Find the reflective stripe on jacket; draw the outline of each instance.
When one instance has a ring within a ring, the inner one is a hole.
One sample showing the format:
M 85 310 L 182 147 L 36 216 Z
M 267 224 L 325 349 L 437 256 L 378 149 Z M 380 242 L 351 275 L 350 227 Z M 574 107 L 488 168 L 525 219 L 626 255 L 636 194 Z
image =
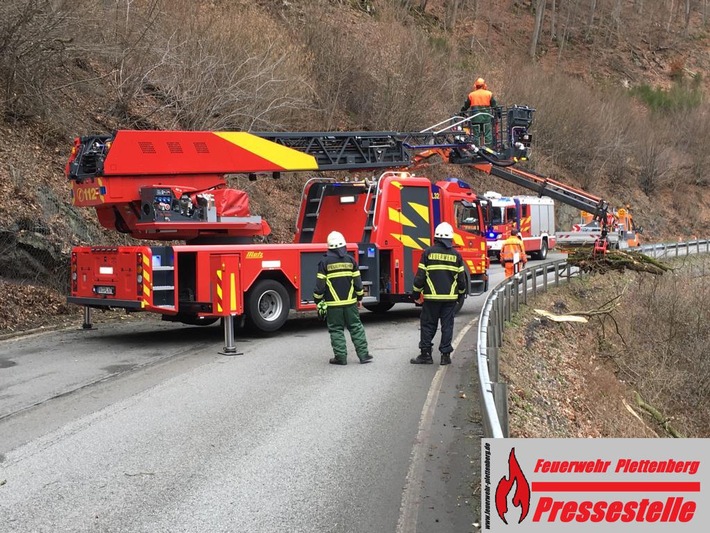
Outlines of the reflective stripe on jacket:
M 509 236 L 503 243 L 500 254 L 500 259 L 501 263 L 511 262 L 521 262 L 525 263 L 527 259 L 524 248 L 520 240 L 514 236 Z M 515 254 L 518 253 L 518 260 L 515 261 Z
M 363 297 L 364 292 L 359 268 L 351 256 L 347 254 L 340 255 L 337 251 L 329 250 L 319 264 L 314 292 L 314 299 L 317 303 L 324 299 L 329 306 L 342 306 L 354 304 Z
M 423 292 L 425 300 L 446 301 L 458 300 L 459 295 L 466 293 L 466 287 L 463 258 L 455 249 L 447 247 L 438 242 L 435 245 L 425 250 L 420 261 L 413 283 L 413 291 L 416 296 Z

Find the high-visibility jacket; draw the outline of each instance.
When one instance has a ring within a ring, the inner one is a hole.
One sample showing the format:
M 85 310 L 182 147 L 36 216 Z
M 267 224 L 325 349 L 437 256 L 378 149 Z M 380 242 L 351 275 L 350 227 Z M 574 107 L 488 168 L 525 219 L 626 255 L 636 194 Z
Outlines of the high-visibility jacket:
M 466 292 L 466 287 L 463 258 L 453 247 L 448 247 L 437 241 L 435 245 L 428 248 L 423 252 L 413 283 L 413 292 L 417 297 L 423 292 L 425 300 L 440 301 L 454 301 Z
M 480 88 L 473 91 L 467 96 L 467 99 L 461 110 L 462 114 L 470 109 L 471 115 L 480 112 L 491 113 L 491 107 L 496 107 L 497 104 L 490 90 Z M 477 117 L 472 121 L 488 122 L 491 120 L 490 117 L 484 115 Z
M 526 264 L 527 259 L 524 247 L 520 239 L 512 235 L 503 242 L 500 254 L 500 259 L 501 263 L 511 262 L 516 263 L 521 262 Z
M 345 253 L 340 253 L 336 250 L 329 250 L 319 264 L 314 292 L 314 299 L 316 303 L 324 299 L 328 306 L 342 306 L 354 304 L 363 298 L 364 292 L 359 268 L 351 256 Z

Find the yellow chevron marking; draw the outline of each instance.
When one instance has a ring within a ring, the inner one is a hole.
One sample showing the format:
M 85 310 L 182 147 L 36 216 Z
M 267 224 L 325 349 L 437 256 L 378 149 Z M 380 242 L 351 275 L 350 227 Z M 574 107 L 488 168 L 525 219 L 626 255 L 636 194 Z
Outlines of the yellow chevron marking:
M 426 247 L 430 246 L 431 244 L 431 240 L 430 238 L 426 238 L 420 237 L 419 240 L 423 243 L 424 243 Z
M 150 257 L 144 254 L 143 255 L 142 260 L 144 267 L 148 267 L 148 269 L 151 265 L 151 261 Z
M 482 251 L 486 251 L 487 246 L 485 241 L 483 242 L 481 242 L 480 246 Z
M 388 207 L 388 213 L 389 219 L 395 222 L 399 223 L 404 226 L 415 227 L 417 226 L 404 215 L 399 211 L 391 207 Z
M 246 132 L 212 132 L 217 136 L 222 138 L 229 142 L 247 150 L 275 164 L 288 171 L 305 170 L 318 170 L 318 165 L 316 159 L 312 156 L 304 153 L 264 139 Z
M 151 275 L 150 271 L 144 270 L 143 273 L 142 273 L 145 284 L 150 284 L 151 282 Z
M 454 233 L 453 238 L 454 243 L 458 245 L 463 246 L 464 244 L 464 242 L 460 234 Z
M 392 181 L 391 184 L 401 190 L 403 187 L 403 186 L 400 182 L 396 181 Z
M 413 238 L 407 235 L 399 234 L 394 234 L 393 232 L 392 236 L 402 242 L 404 246 L 416 249 L 421 250 L 422 248 Z
M 423 220 L 429 223 L 429 210 L 427 205 L 420 204 L 411 202 L 409 204 L 417 213 Z

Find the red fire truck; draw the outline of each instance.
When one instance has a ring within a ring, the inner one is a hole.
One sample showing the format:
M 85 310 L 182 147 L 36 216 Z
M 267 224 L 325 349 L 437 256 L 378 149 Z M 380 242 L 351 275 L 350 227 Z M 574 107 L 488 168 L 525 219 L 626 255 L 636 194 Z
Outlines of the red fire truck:
M 554 202 L 550 197 L 524 196 L 505 197 L 492 191 L 487 191 L 484 196 L 488 202 L 486 211 L 487 219 L 487 227 L 486 236 L 488 244 L 488 256 L 498 258 L 504 240 L 509 237 L 513 229 L 517 229 L 524 242 L 526 252 L 536 259 L 545 260 L 548 250 L 554 247 L 556 243 Z
M 466 183 L 453 179 L 435 183 L 407 172 L 386 171 L 373 180 L 352 181 L 317 177 L 308 181 L 303 193 L 294 244 L 266 244 L 270 229 L 266 221 L 249 213 L 247 194 L 228 188 L 225 174 L 244 173 L 255 179 L 257 172 L 279 174 L 287 171 L 378 170 L 407 167 L 411 162 L 411 153 L 435 146 L 457 146 L 449 131 L 406 134 L 385 132 L 252 134 L 244 132 L 121 131 L 111 135 L 89 136 L 77 139 L 65 172 L 71 181 L 73 205 L 95 207 L 101 225 L 143 240 L 172 241 L 162 245 L 110 246 L 79 246 L 72 250 L 70 302 L 85 306 L 85 327 L 90 327 L 90 308 L 120 308 L 158 313 L 166 320 L 208 325 L 223 317 L 243 318 L 257 330 L 268 332 L 281 328 L 291 310 L 315 309 L 312 295 L 317 265 L 326 247 L 326 236 L 333 228 L 344 233 L 357 260 L 368 292 L 363 302 L 368 309 L 382 311 L 407 300 L 422 250 L 431 243 L 434 227 L 444 219 L 455 227 L 455 241 L 466 263 L 471 295 L 487 290 L 487 258 L 481 202 Z M 526 149 L 518 143 L 512 154 Z M 187 244 L 171 244 L 179 239 Z

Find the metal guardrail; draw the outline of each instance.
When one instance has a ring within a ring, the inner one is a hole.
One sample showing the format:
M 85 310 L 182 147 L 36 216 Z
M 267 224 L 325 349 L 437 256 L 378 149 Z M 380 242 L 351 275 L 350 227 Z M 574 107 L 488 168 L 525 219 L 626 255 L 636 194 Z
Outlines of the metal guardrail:
M 479 318 L 477 344 L 477 357 L 479 380 L 480 404 L 482 412 L 484 437 L 491 438 L 504 438 L 509 436 L 508 417 L 508 403 L 507 384 L 500 381 L 499 362 L 499 350 L 502 344 L 505 325 L 519 309 L 521 304 L 527 304 L 528 299 L 534 299 L 538 292 L 545 292 L 549 285 L 559 286 L 563 282 L 567 282 L 574 276 L 580 275 L 580 271 L 564 259 L 544 263 L 525 269 L 519 274 L 502 282 L 492 289 L 486 298 Z M 690 241 L 677 243 L 644 245 L 634 250 L 660 259 L 680 257 L 693 254 L 710 253 L 710 239 L 697 239 Z

